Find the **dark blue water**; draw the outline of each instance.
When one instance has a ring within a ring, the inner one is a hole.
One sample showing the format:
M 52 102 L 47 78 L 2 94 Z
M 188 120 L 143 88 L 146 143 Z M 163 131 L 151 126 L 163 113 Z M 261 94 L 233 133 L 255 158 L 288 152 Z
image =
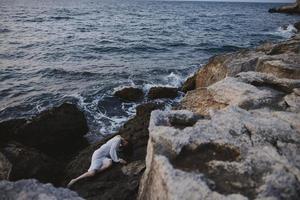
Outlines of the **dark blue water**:
M 243 48 L 257 45 L 267 40 L 276 41 L 281 40 L 291 35 L 291 26 L 288 31 L 280 30 L 280 25 L 291 24 L 300 19 L 299 17 L 267 13 L 268 8 L 278 6 L 274 4 L 240 3 L 175 2 L 96 0 L 79 0 L 75 1 L 63 0 L 42 1 L 38 0 L 21 0 L 17 1 L 0 0 L 0 120 L 32 115 L 52 106 L 57 105 L 66 100 L 76 103 L 85 111 L 91 128 L 91 133 L 102 134 L 111 133 L 130 116 L 134 113 L 134 104 L 121 102 L 112 96 L 113 91 L 120 86 L 134 85 L 142 88 L 146 91 L 151 85 L 166 85 L 179 86 L 183 80 L 210 57 L 215 54 L 234 51 Z

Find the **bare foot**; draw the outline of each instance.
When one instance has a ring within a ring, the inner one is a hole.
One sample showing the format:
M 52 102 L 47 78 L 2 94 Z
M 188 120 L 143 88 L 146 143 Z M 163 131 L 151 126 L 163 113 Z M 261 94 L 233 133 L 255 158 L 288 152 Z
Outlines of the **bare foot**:
M 73 179 L 68 183 L 67 187 L 70 188 L 76 181 L 77 180 Z

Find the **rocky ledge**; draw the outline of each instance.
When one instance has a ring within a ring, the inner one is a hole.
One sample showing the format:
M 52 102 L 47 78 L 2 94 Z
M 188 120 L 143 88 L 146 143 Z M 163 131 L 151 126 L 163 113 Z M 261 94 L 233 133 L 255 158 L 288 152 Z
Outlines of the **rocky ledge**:
M 290 40 L 276 44 L 266 44 L 254 49 L 215 56 L 189 80 L 190 89 L 196 89 L 188 91 L 177 110 L 167 111 L 153 111 L 150 120 L 146 164 L 146 169 L 141 181 L 138 199 L 144 200 L 151 199 L 269 199 L 299 199 L 300 191 L 300 37 L 297 35 Z
M 295 14 L 300 14 L 300 0 L 296 0 L 296 2 L 294 4 L 286 6 L 284 6 L 277 8 L 273 8 L 269 9 L 269 12 L 272 13 L 280 13 Z
M 5 200 L 58 200 L 56 199 L 65 200 L 70 200 L 68 199 L 77 200 L 84 200 L 75 193 L 67 189 L 53 187 L 51 184 L 44 184 L 40 183 L 35 180 L 31 179 L 27 179 L 29 180 L 22 180 L 15 182 L 4 181 L 0 181 L 0 199 Z

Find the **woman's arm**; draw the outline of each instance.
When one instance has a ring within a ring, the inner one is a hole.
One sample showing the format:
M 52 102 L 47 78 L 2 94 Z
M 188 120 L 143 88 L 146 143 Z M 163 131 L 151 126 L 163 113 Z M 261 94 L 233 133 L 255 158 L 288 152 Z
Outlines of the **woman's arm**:
M 119 147 L 121 142 L 121 138 L 116 138 L 112 145 L 111 146 L 110 151 L 110 155 L 111 159 L 115 162 L 120 162 L 120 160 L 117 155 L 117 151 Z

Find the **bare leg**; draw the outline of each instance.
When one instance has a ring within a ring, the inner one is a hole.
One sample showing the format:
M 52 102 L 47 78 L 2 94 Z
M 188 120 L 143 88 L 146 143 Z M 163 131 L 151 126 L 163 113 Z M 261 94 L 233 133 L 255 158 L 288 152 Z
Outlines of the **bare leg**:
M 71 187 L 74 183 L 82 179 L 94 176 L 97 172 L 96 170 L 90 170 L 92 171 L 88 171 L 76 178 L 71 180 L 67 186 L 67 187 Z
M 88 171 L 76 178 L 71 180 L 67 186 L 70 187 L 75 183 L 80 180 L 82 179 L 91 177 L 95 175 L 95 174 L 105 170 L 105 169 L 109 168 L 112 164 L 112 160 L 110 159 L 107 159 L 103 160 L 103 162 L 102 167 L 98 170 L 94 170 Z

